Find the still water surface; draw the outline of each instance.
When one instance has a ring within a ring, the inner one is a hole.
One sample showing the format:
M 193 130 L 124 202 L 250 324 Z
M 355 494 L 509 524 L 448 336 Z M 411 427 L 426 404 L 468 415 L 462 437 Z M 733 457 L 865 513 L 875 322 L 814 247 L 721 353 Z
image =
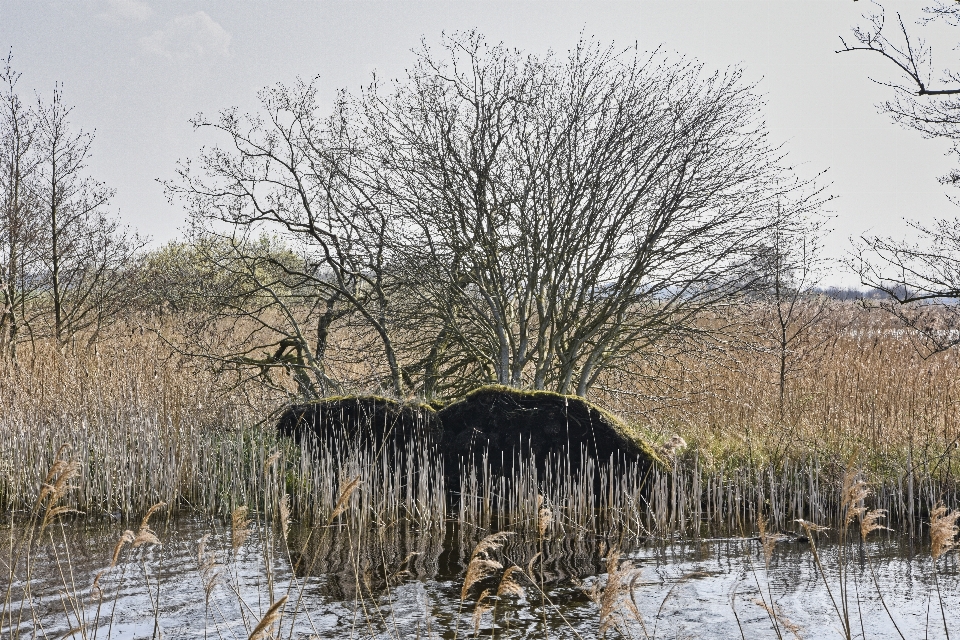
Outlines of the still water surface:
M 60 638 L 85 620 L 87 638 L 247 638 L 274 599 L 287 595 L 282 638 L 463 638 L 475 635 L 474 604 L 484 588 L 496 590 L 499 573 L 474 587 L 462 607 L 460 599 L 466 565 L 477 538 L 452 530 L 441 536 L 411 531 L 377 534 L 358 552 L 348 533 L 291 531 L 290 547 L 303 552 L 287 554 L 282 541 L 266 540 L 255 531 L 236 555 L 232 553 L 230 532 L 219 523 L 184 517 L 154 525 L 163 546 L 126 549 L 116 567 L 109 567 L 121 526 L 67 525 L 65 542 L 57 528 L 55 545 L 47 543 L 35 554 L 28 590 L 22 569 L 12 585 L 0 585 L 12 594 L 0 627 L 0 638 Z M 900 638 L 881 601 L 881 595 L 905 638 L 945 638 L 943 616 L 951 633 L 960 638 L 960 577 L 955 556 L 948 554 L 939 562 L 939 595 L 927 548 L 892 536 L 842 547 L 823 538 L 818 545 L 826 586 L 808 542 L 791 540 L 778 543 L 768 566 L 757 541 L 743 538 L 708 539 L 667 544 L 624 544 L 621 558 L 641 571 L 631 587 L 644 627 L 631 618 L 623 630 L 636 638 L 778 638 L 769 610 L 775 608 L 779 633 L 784 638 L 843 638 L 841 619 L 845 599 L 856 638 Z M 598 540 L 574 537 L 544 544 L 532 571 L 539 581 L 541 568 L 548 602 L 522 578 L 523 596 L 505 596 L 497 606 L 495 626 L 489 611 L 479 619 L 480 636 L 503 638 L 594 638 L 600 631 L 599 607 L 587 595 L 591 587 L 606 583 L 606 567 Z M 511 540 L 490 558 L 524 567 L 541 548 L 539 542 Z M 207 533 L 207 564 L 205 571 L 198 559 L 198 541 Z M 845 590 L 840 576 L 843 566 L 849 571 Z M 0 580 L 7 582 L 6 551 Z M 97 588 L 92 587 L 95 576 L 102 572 Z

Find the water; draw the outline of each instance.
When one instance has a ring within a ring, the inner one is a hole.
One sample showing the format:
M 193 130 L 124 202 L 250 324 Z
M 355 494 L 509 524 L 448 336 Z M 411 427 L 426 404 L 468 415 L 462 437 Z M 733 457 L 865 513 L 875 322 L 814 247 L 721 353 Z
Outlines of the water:
M 29 585 L 22 567 L 14 583 L 7 584 L 8 549 L 3 552 L 2 593 L 12 593 L 0 624 L 1 638 L 60 638 L 83 623 L 86 629 L 72 638 L 247 638 L 274 601 L 287 594 L 281 638 L 472 638 L 478 621 L 480 636 L 494 635 L 493 609 L 474 620 L 475 604 L 484 589 L 496 590 L 502 571 L 472 587 L 463 606 L 460 597 L 469 555 L 479 536 L 452 527 L 443 533 L 393 527 L 368 533 L 359 540 L 355 533 L 334 529 L 290 532 L 288 555 L 282 540 L 256 527 L 238 554 L 233 555 L 230 531 L 220 523 L 181 516 L 155 528 L 163 546 L 124 547 L 116 567 L 109 567 L 122 527 L 112 524 L 94 526 L 83 520 L 50 529 L 32 557 Z M 817 546 L 832 601 L 809 544 L 795 539 L 778 543 L 768 564 L 756 539 L 731 538 L 657 544 L 623 544 L 621 562 L 628 561 L 640 572 L 626 574 L 618 615 L 608 618 L 633 638 L 778 638 L 774 623 L 783 638 L 842 638 L 844 600 L 855 638 L 900 638 L 881 602 L 881 595 L 905 638 L 944 638 L 944 614 L 950 631 L 960 636 L 960 572 L 954 554 L 939 560 L 939 599 L 928 549 L 891 535 L 867 543 L 842 546 L 822 538 Z M 602 543 L 588 535 L 543 542 L 510 538 L 489 557 L 505 566 L 520 565 L 524 570 L 539 551 L 531 571 L 545 595 L 522 577 L 523 594 L 505 596 L 496 604 L 496 638 L 594 638 L 600 633 L 600 609 L 588 592 L 608 583 Z M 202 568 L 197 544 L 206 533 L 206 569 Z M 629 611 L 634 602 L 644 626 Z M 845 590 L 840 576 L 843 567 L 848 571 Z M 0 530 L 9 541 L 10 528 Z

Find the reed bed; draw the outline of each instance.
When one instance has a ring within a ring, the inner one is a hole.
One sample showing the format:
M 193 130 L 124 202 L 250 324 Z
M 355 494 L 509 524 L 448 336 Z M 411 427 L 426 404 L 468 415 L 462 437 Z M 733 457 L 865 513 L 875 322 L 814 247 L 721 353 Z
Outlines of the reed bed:
M 30 507 L 41 475 L 64 445 L 81 473 L 65 501 L 86 514 L 131 518 L 158 502 L 222 517 L 241 503 L 259 512 L 274 514 L 285 494 L 294 515 L 305 522 L 325 522 L 336 509 L 341 489 L 356 479 L 347 515 L 355 529 L 403 521 L 436 528 L 449 517 L 488 530 L 535 530 L 541 503 L 552 510 L 551 534 L 609 531 L 619 535 L 662 536 L 748 530 L 761 514 L 778 527 L 798 518 L 830 524 L 838 518 L 837 490 L 852 459 L 875 489 L 870 503 L 888 511 L 891 523 L 912 534 L 938 501 L 955 504 L 960 474 L 957 457 L 960 355 L 953 351 L 923 359 L 908 336 L 880 314 L 838 302 L 832 317 L 809 338 L 819 346 L 807 363 L 794 363 L 781 408 L 768 349 L 761 340 L 659 362 L 653 378 L 649 363 L 636 363 L 634 375 L 613 387 L 606 380 L 596 399 L 619 412 L 657 444 L 681 435 L 688 448 L 668 451 L 671 468 L 645 473 L 618 460 L 592 461 L 574 470 L 563 452 L 543 461 L 517 456 L 508 474 L 492 475 L 488 462 L 463 468 L 461 494 L 448 502 L 441 456 L 432 442 L 412 441 L 383 450 L 313 441 L 298 447 L 273 436 L 273 419 L 286 398 L 255 384 L 224 385 L 224 376 L 175 355 L 155 334 L 136 329 L 90 348 L 55 349 L 40 342 L 15 366 L 0 367 L 0 512 L 22 512 Z M 263 472 L 266 462 L 284 490 L 269 489 Z
M 836 302 L 825 322 L 810 329 L 801 346 L 788 353 L 789 365 L 782 407 L 779 398 L 777 346 L 762 338 L 762 328 L 747 314 L 725 339 L 660 358 L 625 364 L 622 374 L 603 381 L 594 400 L 645 429 L 658 443 L 678 432 L 693 449 L 699 450 L 703 466 L 722 466 L 752 460 L 800 459 L 811 453 L 843 462 L 855 451 L 871 472 L 886 476 L 903 472 L 909 452 L 912 464 L 940 472 L 955 465 L 960 434 L 960 376 L 960 349 L 932 355 L 925 353 L 916 341 L 887 314 L 850 302 Z
M 336 448 L 313 440 L 299 447 L 274 435 L 272 412 L 283 399 L 252 395 L 249 389 L 235 389 L 231 396 L 211 373 L 174 358 L 161 342 L 146 333 L 88 350 L 62 351 L 52 349 L 34 352 L 32 361 L 1 370 L 0 393 L 0 513 L 23 514 L 31 510 L 45 470 L 65 456 L 80 470 L 63 501 L 86 515 L 130 520 L 157 502 L 218 516 L 228 515 L 238 504 L 274 516 L 285 493 L 297 518 L 324 523 L 336 509 L 340 490 L 355 479 L 357 488 L 340 507 L 353 526 L 404 520 L 435 526 L 445 519 L 445 493 L 441 462 L 431 442 L 411 442 L 400 449 L 372 450 L 357 443 L 341 442 Z
M 732 469 L 720 470 L 701 465 L 698 455 L 673 462 L 669 470 L 654 470 L 651 475 L 647 508 L 641 513 L 645 533 L 655 536 L 753 535 L 760 517 L 780 530 L 797 529 L 796 522 L 800 520 L 816 522 L 835 528 L 842 526 L 846 513 L 841 490 L 844 472 L 831 463 L 825 464 L 815 455 L 799 460 L 785 459 L 779 465 L 747 463 Z M 912 537 L 919 535 L 922 524 L 940 503 L 958 504 L 958 486 L 955 477 L 939 477 L 921 469 L 902 476 L 872 482 L 869 496 L 864 498 L 865 504 L 884 512 L 887 524 Z

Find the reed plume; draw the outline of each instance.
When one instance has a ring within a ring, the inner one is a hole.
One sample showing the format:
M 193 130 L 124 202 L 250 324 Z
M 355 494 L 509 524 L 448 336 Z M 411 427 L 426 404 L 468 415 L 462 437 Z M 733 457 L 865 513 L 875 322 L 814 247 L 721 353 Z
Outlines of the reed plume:
M 283 608 L 289 596 L 284 595 L 271 606 L 261 620 L 253 630 L 247 640 L 265 640 L 272 637 L 272 629 L 281 617 Z
M 80 466 L 76 461 L 70 461 L 60 458 L 68 447 L 65 445 L 60 447 L 55 460 L 45 477 L 41 485 L 41 490 L 36 505 L 45 507 L 39 530 L 41 536 L 46 529 L 56 518 L 67 513 L 83 513 L 74 508 L 58 504 L 68 490 L 73 488 L 69 481 L 79 474 Z
M 149 520 L 155 513 L 167 505 L 165 502 L 161 501 L 149 507 L 142 519 L 140 525 L 140 529 L 149 529 Z
M 537 551 L 527 564 L 527 568 L 526 575 L 532 579 L 534 572 L 533 568 L 537 560 L 542 556 L 542 552 Z
M 941 502 L 933 510 L 930 515 L 931 555 L 935 561 L 946 551 L 955 546 L 955 539 L 959 530 L 956 524 L 960 511 L 949 511 Z
M 879 530 L 889 530 L 889 527 L 880 524 L 879 520 L 886 517 L 887 510 L 883 509 L 872 509 L 863 513 L 860 519 L 860 526 L 861 538 L 865 541 L 868 535 L 874 531 Z
M 358 487 L 361 481 L 361 476 L 357 475 L 345 485 L 341 486 L 337 502 L 329 519 L 328 524 L 333 522 L 338 516 L 346 510 L 350 497 Z
M 461 601 L 465 601 L 470 590 L 476 583 L 489 577 L 494 575 L 495 571 L 502 568 L 502 564 L 494 560 L 479 557 L 472 559 L 468 566 L 461 592 Z
M 68 513 L 73 513 L 82 514 L 82 512 L 69 506 L 61 506 L 49 507 L 46 510 L 43 517 L 39 531 L 41 535 L 48 526 L 59 516 Z
M 544 500 L 542 496 L 538 495 L 537 499 L 538 505 L 538 518 L 537 527 L 539 535 L 542 538 L 545 534 L 553 518 L 553 512 L 547 506 L 543 505 Z
M 633 596 L 633 590 L 640 575 L 640 569 L 633 567 L 630 561 L 620 562 L 620 551 L 613 547 L 608 551 L 606 563 L 607 577 L 606 584 L 601 588 L 597 582 L 586 594 L 599 606 L 599 634 L 604 637 L 610 630 L 618 630 L 623 637 L 630 637 L 629 631 L 625 628 L 628 613 L 642 625 L 643 622 Z
M 861 477 L 859 472 L 849 464 L 842 476 L 841 509 L 845 514 L 843 526 L 846 527 L 856 519 L 862 520 L 867 508 L 862 503 L 870 494 L 868 486 Z
M 129 530 L 125 530 L 121 535 L 114 549 L 114 550 L 110 567 L 115 567 L 118 561 L 121 551 L 125 544 L 132 544 L 136 537 L 133 531 Z
M 465 601 L 471 588 L 478 582 L 489 577 L 494 574 L 496 570 L 503 568 L 502 564 L 490 558 L 489 553 L 502 547 L 506 540 L 513 533 L 507 532 L 499 532 L 485 537 L 477 544 L 472 553 L 469 561 L 461 592 L 461 602 Z
M 265 472 L 271 469 L 274 465 L 280 458 L 283 453 L 279 450 L 275 451 L 266 458 L 263 464 L 263 471 Z
M 284 494 L 280 502 L 279 507 L 281 531 L 282 537 L 285 543 L 287 542 L 291 517 L 290 502 L 290 498 L 289 494 Z
M 160 502 L 150 506 L 141 521 L 139 529 L 132 543 L 132 548 L 136 548 L 143 545 L 160 546 L 161 543 L 155 532 L 149 526 L 149 521 L 153 514 L 165 506 L 166 502 Z
M 46 476 L 42 485 L 38 502 L 43 502 L 46 498 L 48 506 L 52 505 L 59 501 L 67 491 L 72 487 L 68 482 L 78 475 L 80 470 L 80 466 L 78 462 L 59 459 L 54 462 Z M 61 452 L 65 450 L 65 447 L 61 447 Z
M 503 571 L 503 573 L 496 591 L 496 596 L 514 595 L 520 597 L 524 596 L 524 589 L 516 580 L 512 575 L 519 570 L 519 566 L 512 565 Z
M 767 518 L 760 514 L 757 520 L 760 541 L 764 557 L 765 565 L 769 566 L 776 543 L 786 538 L 783 534 L 769 531 L 769 524 Z
M 205 593 L 205 603 L 208 604 L 214 588 L 219 584 L 221 577 L 221 573 L 217 564 L 215 556 L 212 552 L 208 554 L 206 547 L 211 535 L 208 533 L 203 536 L 198 543 L 197 560 L 201 578 L 201 582 Z
M 472 616 L 475 636 L 479 636 L 480 626 L 483 615 L 490 611 L 493 609 L 493 605 L 487 603 L 491 595 L 491 591 L 489 589 L 485 589 L 479 597 L 475 606 Z

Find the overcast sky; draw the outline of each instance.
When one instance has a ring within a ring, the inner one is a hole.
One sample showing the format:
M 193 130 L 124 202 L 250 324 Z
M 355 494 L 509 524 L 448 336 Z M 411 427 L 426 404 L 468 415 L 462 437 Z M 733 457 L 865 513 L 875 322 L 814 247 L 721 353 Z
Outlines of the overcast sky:
M 895 77 L 879 57 L 868 54 L 835 54 L 839 41 L 871 6 L 867 1 L 829 0 L 562 2 L 517 1 L 373 2 L 269 1 L 71 0 L 0 0 L 0 48 L 13 51 L 14 66 L 23 73 L 21 93 L 49 97 L 56 82 L 62 82 L 66 102 L 75 105 L 74 125 L 97 132 L 90 174 L 117 190 L 114 204 L 125 222 L 159 242 L 176 237 L 185 220 L 181 206 L 168 203 L 157 180 L 172 178 L 177 160 L 195 156 L 204 141 L 187 122 L 197 112 L 213 113 L 231 106 L 254 111 L 257 91 L 267 85 L 317 77 L 326 102 L 339 89 L 357 90 L 375 70 L 383 78 L 401 77 L 421 39 L 434 44 L 442 32 L 478 28 L 488 39 L 533 52 L 566 52 L 582 34 L 626 46 L 639 42 L 641 49 L 663 48 L 719 69 L 738 64 L 766 98 L 768 126 L 803 176 L 825 170 L 834 197 L 828 255 L 842 258 L 851 238 L 866 232 L 903 236 L 904 218 L 925 221 L 957 214 L 937 179 L 955 163 L 943 142 L 900 129 L 875 108 L 890 91 L 870 81 Z M 942 57 L 955 55 L 956 36 L 943 29 L 929 34 Z M 888 13 L 901 10 L 908 21 L 916 20 L 923 2 L 886 2 Z M 842 285 L 851 282 L 835 273 L 829 280 Z

